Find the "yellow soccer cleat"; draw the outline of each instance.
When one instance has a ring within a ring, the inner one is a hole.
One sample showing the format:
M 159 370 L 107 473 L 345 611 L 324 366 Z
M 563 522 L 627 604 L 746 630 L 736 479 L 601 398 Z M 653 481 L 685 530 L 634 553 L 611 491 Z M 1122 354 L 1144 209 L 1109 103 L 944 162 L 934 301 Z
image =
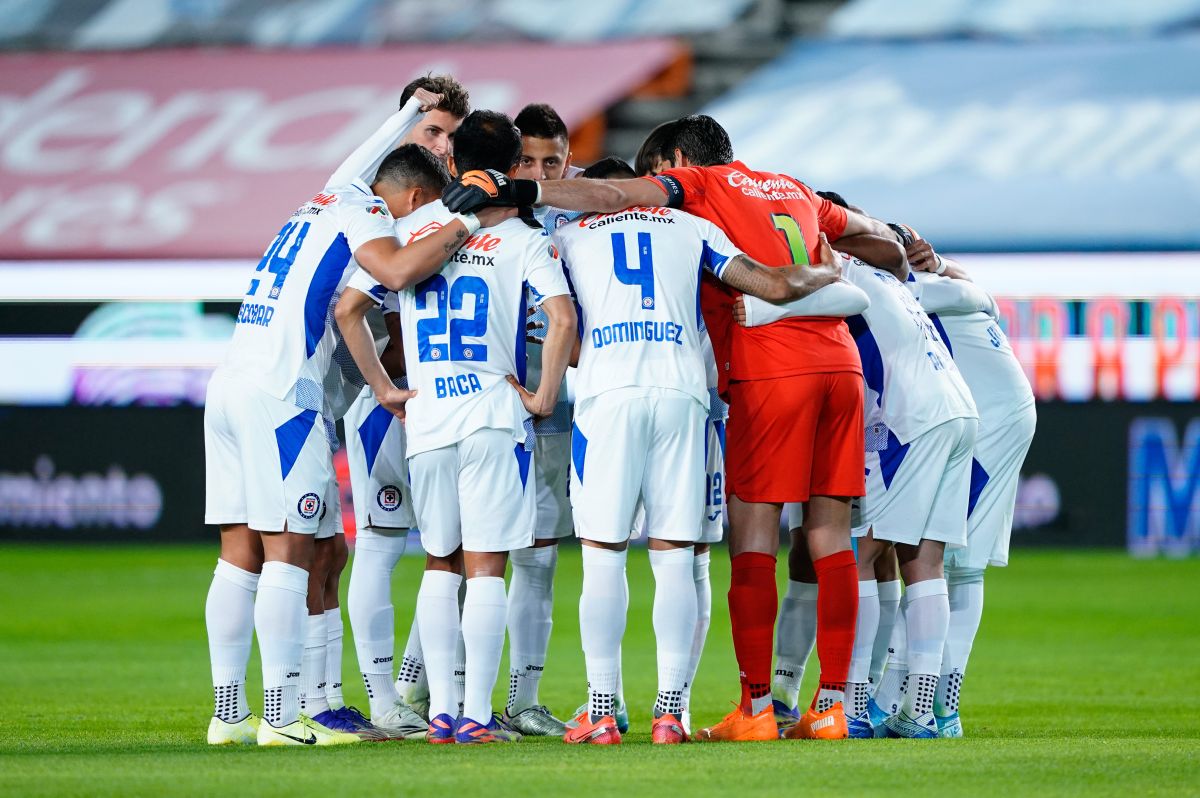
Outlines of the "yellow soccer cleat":
M 207 742 L 211 745 L 251 745 L 256 744 L 260 720 L 257 716 L 250 714 L 235 723 L 228 723 L 215 716 L 211 718 L 207 734 Z
M 257 735 L 257 745 L 265 746 L 315 745 L 320 746 L 341 745 L 361 742 L 361 738 L 356 734 L 335 731 L 317 722 L 302 713 L 297 720 L 290 724 L 278 728 L 265 721 L 260 723 Z

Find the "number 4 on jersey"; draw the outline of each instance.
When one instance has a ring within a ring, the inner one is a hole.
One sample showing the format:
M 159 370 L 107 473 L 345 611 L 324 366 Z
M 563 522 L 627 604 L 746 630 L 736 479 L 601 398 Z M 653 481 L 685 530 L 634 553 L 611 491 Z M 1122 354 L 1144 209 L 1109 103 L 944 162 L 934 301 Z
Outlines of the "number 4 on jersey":
M 611 237 L 614 263 L 614 275 L 619 282 L 627 285 L 641 287 L 641 304 L 644 309 L 653 310 L 655 306 L 655 290 L 650 233 L 638 232 L 637 238 L 639 261 L 639 269 L 629 268 L 624 233 L 613 233 Z

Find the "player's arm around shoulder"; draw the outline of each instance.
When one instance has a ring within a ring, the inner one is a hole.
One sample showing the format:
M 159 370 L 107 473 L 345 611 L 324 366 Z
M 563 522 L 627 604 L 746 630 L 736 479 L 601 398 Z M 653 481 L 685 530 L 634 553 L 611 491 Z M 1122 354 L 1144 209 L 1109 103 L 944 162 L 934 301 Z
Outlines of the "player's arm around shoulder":
M 822 288 L 838 281 L 841 276 L 841 269 L 825 235 L 821 232 L 818 247 L 819 260 L 814 264 L 772 268 L 761 264 L 744 254 L 738 254 L 716 275 L 724 282 L 742 292 L 776 304 L 784 303 L 803 298 Z
M 355 260 L 377 280 L 391 290 L 398 291 L 411 287 L 440 271 L 448 259 L 481 227 L 491 227 L 516 216 L 516 209 L 509 207 L 483 208 L 476 214 L 453 214 L 447 211 L 441 223 L 426 234 L 403 245 L 393 234 L 367 241 L 354 250 Z

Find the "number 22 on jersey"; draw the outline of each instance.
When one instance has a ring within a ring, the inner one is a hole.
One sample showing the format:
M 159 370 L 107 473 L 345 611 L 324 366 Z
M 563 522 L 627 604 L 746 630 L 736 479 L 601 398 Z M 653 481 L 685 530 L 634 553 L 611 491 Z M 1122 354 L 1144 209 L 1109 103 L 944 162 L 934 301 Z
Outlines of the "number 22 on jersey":
M 465 338 L 479 338 L 485 336 L 487 329 L 487 317 L 490 292 L 486 280 L 474 275 L 462 275 L 449 284 L 443 275 L 436 274 L 415 286 L 415 305 L 417 310 L 427 310 L 431 307 L 430 296 L 434 297 L 432 305 L 438 315 L 418 320 L 416 326 L 419 358 L 421 362 L 457 361 L 482 362 L 487 360 L 487 345 L 480 343 L 463 342 Z M 451 311 L 465 311 L 468 296 L 474 301 L 471 315 L 451 318 Z M 431 340 L 448 334 L 447 342 L 438 342 Z

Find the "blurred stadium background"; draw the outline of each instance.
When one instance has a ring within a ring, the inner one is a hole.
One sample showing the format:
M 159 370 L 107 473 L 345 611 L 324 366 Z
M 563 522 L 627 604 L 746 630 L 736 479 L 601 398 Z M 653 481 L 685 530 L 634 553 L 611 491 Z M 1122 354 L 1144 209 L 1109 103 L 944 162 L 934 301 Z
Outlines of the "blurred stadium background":
M 190 541 L 211 539 L 202 524 L 202 405 L 206 381 L 229 336 L 247 269 L 279 223 L 394 106 L 403 83 L 424 72 L 451 72 L 470 89 L 473 106 L 515 112 L 528 101 L 550 102 L 567 120 L 578 165 L 611 153 L 631 158 L 645 133 L 659 121 L 702 110 L 730 129 L 738 156 L 756 167 L 788 172 L 821 189 L 835 189 L 879 217 L 909 222 L 944 251 L 956 254 L 999 299 L 1006 329 L 1039 397 L 1039 431 L 1025 467 L 1013 540 L 1019 545 L 1126 547 L 1132 555 L 1189 555 L 1200 550 L 1200 88 L 1200 0 L 1076 3 L 1029 0 L 975 1 L 624 0 L 594 4 L 541 0 L 45 0 L 0 0 L 0 320 L 0 541 Z

